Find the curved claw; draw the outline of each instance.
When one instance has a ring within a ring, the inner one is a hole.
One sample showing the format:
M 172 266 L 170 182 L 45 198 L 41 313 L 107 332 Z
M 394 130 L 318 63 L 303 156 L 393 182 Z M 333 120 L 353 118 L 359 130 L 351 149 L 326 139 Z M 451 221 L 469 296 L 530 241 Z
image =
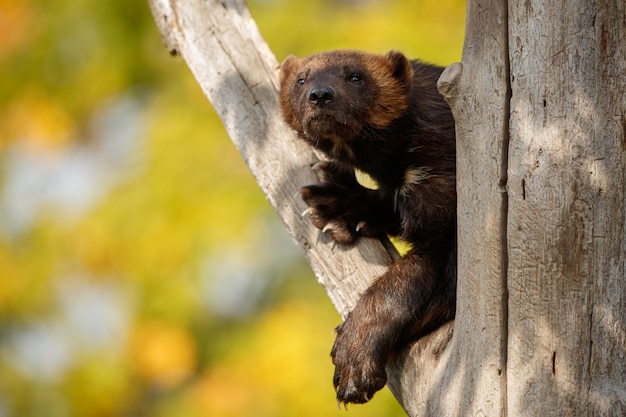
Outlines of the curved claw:
M 322 233 L 326 233 L 328 231 L 333 229 L 333 227 L 331 223 L 327 223 L 329 224 L 326 224 L 322 230 Z
M 302 212 L 301 217 L 304 217 L 312 213 L 313 213 L 314 209 L 312 207 L 308 207 L 307 209 Z
M 348 403 L 345 402 L 341 400 L 337 399 L 337 405 L 339 410 L 341 410 L 341 405 L 343 404 L 345 411 L 348 411 Z
M 322 171 L 328 166 L 328 162 L 324 161 L 319 161 L 311 166 L 311 169 L 317 173 Z
M 366 222 L 364 221 L 360 221 L 356 226 L 356 232 L 358 232 L 366 226 Z

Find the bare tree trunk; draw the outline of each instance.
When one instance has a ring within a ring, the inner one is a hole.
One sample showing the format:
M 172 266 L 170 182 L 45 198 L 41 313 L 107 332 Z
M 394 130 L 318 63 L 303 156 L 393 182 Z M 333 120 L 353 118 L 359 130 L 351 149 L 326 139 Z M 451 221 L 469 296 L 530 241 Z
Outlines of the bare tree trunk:
M 494 0 L 469 1 L 463 63 L 450 66 L 443 74 L 438 86 L 452 107 L 457 124 L 459 262 L 457 321 L 421 339 L 389 366 L 389 386 L 410 416 L 626 415 L 626 85 L 626 14 L 623 1 L 537 0 L 507 3 Z M 277 103 L 277 61 L 261 37 L 243 2 L 231 0 L 149 0 L 155 19 L 169 47 L 183 56 L 268 198 L 305 254 L 338 310 L 345 315 L 374 277 L 382 273 L 392 257 L 380 242 L 365 240 L 348 250 L 329 242 L 299 214 L 306 208 L 296 195 L 300 187 L 316 180 L 310 166 L 317 158 L 281 121 Z
M 624 1 L 546 0 L 539 2 L 512 2 L 510 8 L 510 49 L 512 96 L 511 103 L 509 179 L 509 269 L 508 280 L 509 298 L 508 377 L 509 412 L 516 415 L 626 415 L 626 193 L 626 7 Z

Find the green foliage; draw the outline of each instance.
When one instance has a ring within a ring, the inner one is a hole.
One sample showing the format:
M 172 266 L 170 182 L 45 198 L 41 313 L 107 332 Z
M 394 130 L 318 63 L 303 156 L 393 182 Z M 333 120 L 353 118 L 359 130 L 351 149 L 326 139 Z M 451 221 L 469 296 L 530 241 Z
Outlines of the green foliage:
M 245 416 L 289 416 L 346 415 L 335 407 L 329 356 L 333 327 L 341 321 L 300 255 L 288 238 L 183 62 L 168 56 L 145 2 L 57 0 L 0 1 L 0 318 L 0 416 Z M 323 49 L 354 48 L 383 52 L 398 48 L 409 56 L 443 64 L 459 59 L 464 27 L 464 4 L 461 0 L 381 1 L 319 1 L 255 0 L 250 5 L 260 29 L 280 60 L 289 54 L 306 55 Z M 383 391 L 369 405 L 352 407 L 351 416 L 403 415 L 388 391 Z

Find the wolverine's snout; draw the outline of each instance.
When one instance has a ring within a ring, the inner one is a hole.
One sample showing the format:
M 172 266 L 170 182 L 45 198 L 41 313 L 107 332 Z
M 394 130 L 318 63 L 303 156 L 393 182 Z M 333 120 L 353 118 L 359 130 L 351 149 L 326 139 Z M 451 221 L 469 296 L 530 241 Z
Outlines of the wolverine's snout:
M 310 103 L 321 108 L 325 107 L 327 104 L 331 103 L 334 99 L 334 92 L 332 88 L 328 86 L 322 85 L 317 85 L 308 90 L 308 99 Z

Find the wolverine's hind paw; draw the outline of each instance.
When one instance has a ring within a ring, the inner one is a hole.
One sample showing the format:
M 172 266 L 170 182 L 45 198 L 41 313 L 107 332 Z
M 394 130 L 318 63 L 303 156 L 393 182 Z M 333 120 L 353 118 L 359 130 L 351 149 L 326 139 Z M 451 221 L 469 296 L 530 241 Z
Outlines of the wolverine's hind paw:
M 354 326 L 354 322 L 346 322 L 337 328 L 337 337 L 332 349 L 331 355 L 335 368 L 333 379 L 338 402 L 345 405 L 349 403 L 367 403 L 385 384 L 387 379 L 385 368 L 386 352 L 373 340 L 364 340 Z

